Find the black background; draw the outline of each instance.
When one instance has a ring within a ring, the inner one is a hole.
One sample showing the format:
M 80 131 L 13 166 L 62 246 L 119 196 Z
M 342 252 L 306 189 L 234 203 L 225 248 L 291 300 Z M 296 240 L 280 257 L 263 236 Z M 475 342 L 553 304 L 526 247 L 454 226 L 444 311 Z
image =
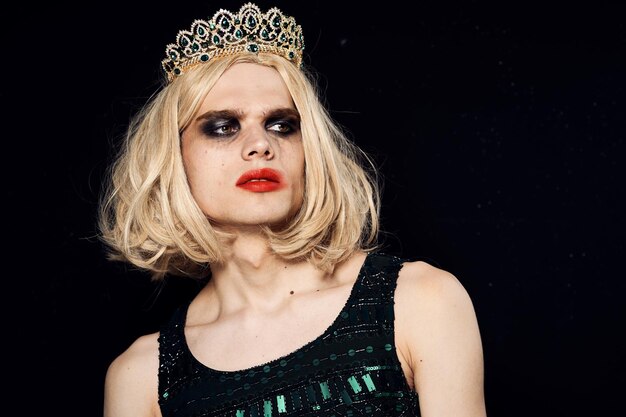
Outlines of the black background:
M 626 9 L 617 2 L 564 2 L 392 1 L 366 6 L 364 2 L 263 2 L 257 2 L 263 9 L 276 5 L 302 23 L 306 44 L 305 62 L 316 70 L 331 113 L 376 160 L 385 183 L 382 218 L 388 252 L 408 256 L 427 256 L 460 279 L 472 297 L 484 340 L 486 407 L 490 416 L 583 416 L 616 414 L 623 408 L 618 399 L 624 388 L 624 225 L 624 168 L 626 95 Z M 238 10 L 239 1 L 157 4 L 153 2 L 93 3 L 76 6 L 16 4 L 17 12 L 3 17 L 2 99 L 4 124 L 5 269 L 5 349 L 5 380 L 23 415 L 101 416 L 104 374 L 108 363 L 139 335 L 154 331 L 176 303 L 198 289 L 192 281 L 170 280 L 157 287 L 142 273 L 107 262 L 95 236 L 95 211 L 101 176 L 128 118 L 157 90 L 164 47 L 196 18 L 208 18 L 219 6 Z

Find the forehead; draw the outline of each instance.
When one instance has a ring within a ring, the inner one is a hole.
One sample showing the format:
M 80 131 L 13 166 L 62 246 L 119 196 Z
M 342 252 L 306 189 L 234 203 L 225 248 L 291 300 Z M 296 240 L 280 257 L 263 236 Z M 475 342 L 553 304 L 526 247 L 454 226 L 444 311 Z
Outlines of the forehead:
M 254 63 L 237 63 L 224 72 L 206 96 L 202 106 L 203 109 L 213 109 L 259 107 L 273 107 L 294 108 L 293 101 L 287 86 L 280 75 L 274 68 Z

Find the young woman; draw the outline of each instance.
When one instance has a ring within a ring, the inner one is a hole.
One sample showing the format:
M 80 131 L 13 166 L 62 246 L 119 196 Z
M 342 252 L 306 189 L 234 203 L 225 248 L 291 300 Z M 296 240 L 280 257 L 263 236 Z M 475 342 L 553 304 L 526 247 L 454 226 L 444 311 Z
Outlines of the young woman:
M 482 350 L 479 328 L 469 295 L 455 276 L 424 261 L 387 255 L 377 247 L 379 192 L 371 162 L 336 126 L 322 105 L 312 77 L 302 63 L 304 43 L 300 26 L 276 8 L 264 12 L 249 2 L 236 12 L 220 10 L 209 20 L 197 20 L 169 46 L 163 65 L 166 83 L 130 126 L 125 144 L 111 170 L 110 182 L 103 196 L 99 224 L 112 259 L 125 261 L 149 271 L 156 280 L 172 274 L 206 278 L 206 285 L 153 334 L 141 336 L 112 362 L 106 375 L 104 417 L 173 416 L 437 416 L 485 417 Z

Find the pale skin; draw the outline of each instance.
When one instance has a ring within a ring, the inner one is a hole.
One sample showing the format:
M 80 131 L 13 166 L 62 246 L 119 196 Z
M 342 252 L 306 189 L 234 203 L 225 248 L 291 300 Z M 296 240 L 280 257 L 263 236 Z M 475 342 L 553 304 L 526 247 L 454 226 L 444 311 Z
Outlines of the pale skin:
M 286 86 L 275 70 L 252 63 L 240 63 L 227 70 L 204 100 L 197 117 L 183 133 L 182 142 L 183 159 L 193 195 L 201 208 L 214 223 L 237 235 L 227 248 L 227 262 L 219 267 L 212 266 L 212 278 L 192 302 L 188 314 L 185 335 L 192 353 L 200 362 L 214 369 L 232 371 L 259 365 L 290 353 L 322 334 L 339 314 L 348 297 L 366 255 L 358 250 L 328 274 L 307 263 L 288 262 L 269 254 L 267 243 L 255 225 L 279 223 L 298 208 L 302 201 L 304 161 L 300 132 L 289 109 L 297 113 Z M 398 355 L 407 382 L 419 395 L 421 415 L 425 417 L 486 417 L 483 384 L 483 356 L 480 332 L 471 299 L 459 280 L 453 274 L 421 261 L 405 263 L 400 271 L 395 296 L 395 339 Z M 157 400 L 158 342 L 156 333 L 140 337 L 110 364 L 105 381 L 104 417 L 161 416 Z M 270 167 L 282 173 L 286 186 L 277 191 L 255 193 L 233 186 L 238 177 L 248 169 Z M 228 110 L 215 119 L 215 111 Z M 208 111 L 211 123 L 208 128 L 206 116 Z M 236 117 L 223 119 L 224 114 Z

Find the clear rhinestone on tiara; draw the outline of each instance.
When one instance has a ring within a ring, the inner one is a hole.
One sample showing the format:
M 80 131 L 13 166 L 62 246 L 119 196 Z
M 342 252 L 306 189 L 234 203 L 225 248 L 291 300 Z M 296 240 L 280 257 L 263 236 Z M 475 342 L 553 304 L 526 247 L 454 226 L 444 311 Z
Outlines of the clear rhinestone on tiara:
M 200 63 L 207 62 L 217 57 L 245 53 L 269 52 L 279 55 L 289 60 L 299 67 L 302 62 L 302 54 L 304 47 L 304 42 L 301 26 L 296 24 L 294 18 L 283 14 L 278 8 L 271 8 L 266 13 L 262 13 L 258 6 L 252 3 L 245 3 L 236 14 L 224 9 L 218 10 L 209 21 L 195 20 L 192 24 L 190 30 L 182 30 L 178 32 L 175 43 L 166 46 L 166 57 L 162 62 L 162 66 L 170 82 L 189 68 Z

